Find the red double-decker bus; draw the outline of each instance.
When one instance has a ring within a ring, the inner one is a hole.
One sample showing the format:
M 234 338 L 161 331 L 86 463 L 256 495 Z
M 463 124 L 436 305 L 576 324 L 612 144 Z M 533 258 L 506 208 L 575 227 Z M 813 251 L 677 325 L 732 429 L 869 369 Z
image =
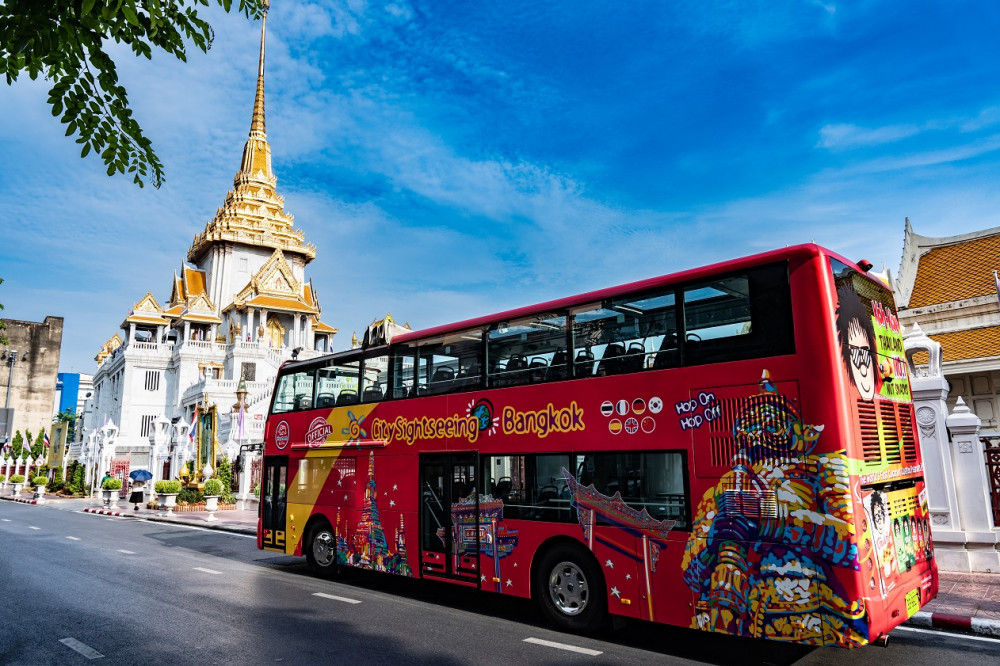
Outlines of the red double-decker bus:
M 565 630 L 591 630 L 615 615 L 737 635 L 817 645 L 859 646 L 879 640 L 936 595 L 938 585 L 924 479 L 902 339 L 891 292 L 861 266 L 815 245 L 802 245 L 391 338 L 389 342 L 281 366 L 266 428 L 258 547 L 304 557 L 324 576 L 348 566 L 475 587 L 485 592 L 536 599 L 548 619 Z

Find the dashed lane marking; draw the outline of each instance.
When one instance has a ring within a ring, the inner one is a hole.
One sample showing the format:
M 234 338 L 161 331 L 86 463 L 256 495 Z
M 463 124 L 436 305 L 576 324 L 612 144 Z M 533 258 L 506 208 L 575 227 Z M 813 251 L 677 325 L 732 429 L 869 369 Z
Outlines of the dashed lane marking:
M 58 641 L 63 644 L 89 659 L 95 659 L 102 658 L 105 656 L 87 645 L 71 637 L 67 637 Z
M 221 575 L 222 573 L 221 571 L 200 567 L 195 567 L 192 569 L 199 571 L 210 574 Z
M 66 536 L 66 539 L 76 541 L 82 540 L 80 538 L 73 536 Z
M 128 555 L 132 555 L 137 554 L 133 551 L 121 549 L 118 549 L 117 552 Z
M 359 600 L 353 599 L 322 593 L 316 592 L 318 593 L 313 593 L 313 596 L 329 599 L 346 603 L 353 604 L 363 603 Z
M 9 519 L 2 519 L 2 522 L 11 522 L 11 520 Z
M 29 529 L 34 530 L 39 530 L 42 528 L 35 526 L 29 526 Z
M 526 638 L 523 642 L 559 649 L 592 656 L 602 655 L 602 651 L 595 650 L 572 645 L 566 644 L 535 638 Z

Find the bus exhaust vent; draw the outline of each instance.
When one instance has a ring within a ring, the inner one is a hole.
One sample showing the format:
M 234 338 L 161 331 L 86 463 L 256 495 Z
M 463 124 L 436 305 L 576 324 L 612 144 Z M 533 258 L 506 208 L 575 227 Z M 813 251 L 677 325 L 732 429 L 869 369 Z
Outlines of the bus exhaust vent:
M 682 418 L 680 425 L 691 433 L 696 474 L 705 478 L 720 477 L 742 461 L 764 466 L 781 465 L 798 459 L 802 454 L 801 448 L 807 445 L 794 427 L 801 419 L 797 408 L 798 386 L 794 381 L 768 382 L 769 391 L 763 392 L 759 384 L 740 385 L 691 390 L 684 414 L 690 415 Z
M 881 464 L 882 456 L 877 417 L 874 403 L 858 400 L 857 404 L 862 448 L 863 460 L 867 463 Z
M 910 404 L 887 401 L 875 403 L 858 399 L 856 403 L 862 449 L 862 456 L 865 463 L 870 466 L 897 465 L 903 462 L 915 462 L 917 456 L 916 441 L 913 426 L 913 412 Z
M 913 423 L 913 407 L 911 403 L 900 407 L 900 430 L 902 446 L 902 453 L 904 461 L 908 463 L 915 463 L 917 459 L 917 447 Z
M 884 435 L 884 440 L 885 462 L 889 464 L 897 464 L 901 463 L 901 455 L 898 422 L 896 416 L 897 403 L 887 402 L 880 402 L 879 407 L 881 419 L 880 430 Z
M 718 501 L 719 515 L 729 517 L 743 517 L 756 519 L 777 518 L 778 513 L 777 509 L 776 494 L 774 490 L 766 489 L 741 489 L 731 488 L 725 489 Z

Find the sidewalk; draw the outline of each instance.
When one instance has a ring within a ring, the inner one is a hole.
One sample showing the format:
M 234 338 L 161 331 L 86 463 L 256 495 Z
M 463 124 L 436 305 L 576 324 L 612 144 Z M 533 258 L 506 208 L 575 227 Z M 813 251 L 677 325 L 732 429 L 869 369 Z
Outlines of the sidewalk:
M 939 574 L 939 595 L 906 623 L 917 626 L 970 632 L 981 635 L 1000 638 L 1000 573 L 966 573 L 942 571 Z
M 209 529 L 246 534 L 256 534 L 257 520 L 257 512 L 248 510 L 221 510 L 214 513 L 216 520 L 209 522 L 205 511 L 174 511 L 168 516 L 161 516 L 160 511 L 147 509 L 142 504 L 138 510 L 133 509 L 133 505 L 120 500 L 117 509 L 113 510 L 104 509 L 102 500 L 89 498 L 67 498 L 47 495 L 42 503 L 43 506 L 70 507 L 78 511 L 100 515 L 111 515 L 126 518 L 138 518 L 153 521 L 196 526 Z M 0 500 L 12 501 L 30 504 L 37 504 L 36 500 L 31 499 L 31 492 L 22 492 L 21 498 L 12 498 L 8 492 L 0 496 Z

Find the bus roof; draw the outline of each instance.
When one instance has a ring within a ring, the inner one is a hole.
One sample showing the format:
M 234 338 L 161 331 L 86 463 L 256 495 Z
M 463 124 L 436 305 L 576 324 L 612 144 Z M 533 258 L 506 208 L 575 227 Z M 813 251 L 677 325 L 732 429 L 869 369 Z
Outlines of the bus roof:
M 480 327 L 498 321 L 512 320 L 538 312 L 561 310 L 587 303 L 607 299 L 623 293 L 646 290 L 673 283 L 679 283 L 760 264 L 801 256 L 829 255 L 839 259 L 848 265 L 857 267 L 856 263 L 818 245 L 810 243 L 792 246 L 700 267 L 688 269 L 678 272 L 526 306 L 510 310 L 429 328 L 402 333 L 392 338 L 394 344 Z

